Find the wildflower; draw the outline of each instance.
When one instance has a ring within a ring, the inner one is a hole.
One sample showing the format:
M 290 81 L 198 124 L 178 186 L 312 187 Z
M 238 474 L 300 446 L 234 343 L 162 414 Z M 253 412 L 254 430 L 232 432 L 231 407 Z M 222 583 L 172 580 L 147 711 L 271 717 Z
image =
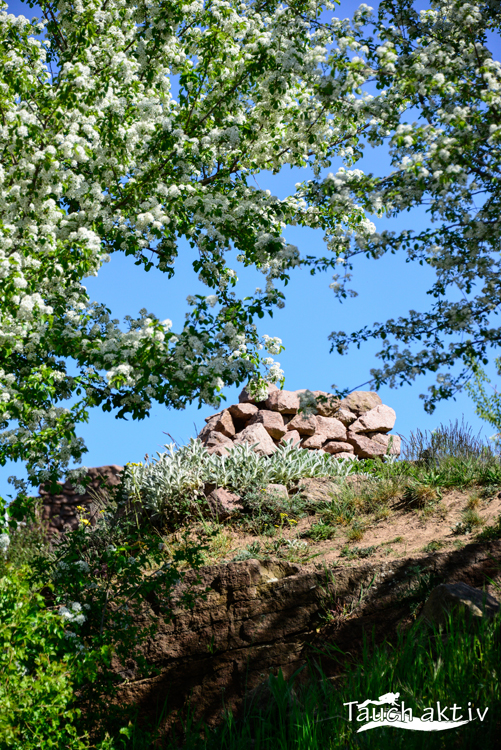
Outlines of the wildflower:
M 80 560 L 75 563 L 75 567 L 76 567 L 82 572 L 89 572 L 90 568 L 87 562 L 83 560 Z
M 63 605 L 59 606 L 59 613 L 61 617 L 69 622 L 75 622 L 78 624 L 83 624 L 86 619 L 85 615 L 81 612 L 82 608 L 81 604 L 77 602 L 74 602 L 70 605 L 71 609 L 70 609 Z
M 10 541 L 10 537 L 7 533 L 3 533 L 1 534 L 0 535 L 0 549 L 6 556 Z

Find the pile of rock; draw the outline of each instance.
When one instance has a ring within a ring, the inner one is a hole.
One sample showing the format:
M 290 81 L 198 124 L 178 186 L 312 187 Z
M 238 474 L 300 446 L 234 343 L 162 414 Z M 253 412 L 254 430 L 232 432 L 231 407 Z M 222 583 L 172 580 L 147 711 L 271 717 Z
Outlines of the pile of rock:
M 391 454 L 400 455 L 400 436 L 388 434 L 395 424 L 396 415 L 393 409 L 383 404 L 381 399 L 376 392 L 354 391 L 341 401 L 327 392 L 302 390 L 294 391 L 281 390 L 270 384 L 267 399 L 257 404 L 244 388 L 239 397 L 239 402 L 206 419 L 207 423 L 198 436 L 210 452 L 225 456 L 231 446 L 243 443 L 257 444 L 255 449 L 259 454 L 268 456 L 275 452 L 282 441 L 292 441 L 304 449 L 321 450 L 340 458 L 348 457 L 371 458 L 385 455 L 392 438 Z

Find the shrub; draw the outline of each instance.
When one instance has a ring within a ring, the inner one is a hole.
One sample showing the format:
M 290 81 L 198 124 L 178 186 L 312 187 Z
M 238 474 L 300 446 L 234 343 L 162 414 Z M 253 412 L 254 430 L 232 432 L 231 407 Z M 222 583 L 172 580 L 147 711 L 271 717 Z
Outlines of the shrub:
M 189 543 L 186 539 L 169 558 L 156 527 L 131 504 L 124 501 L 121 485 L 111 496 L 101 498 L 103 507 L 97 509 L 97 523 L 93 527 L 82 507 L 79 527 L 65 534 L 52 549 L 34 558 L 30 568 L 29 578 L 33 586 L 44 592 L 47 611 L 63 623 L 65 653 L 71 664 L 71 677 L 77 699 L 76 704 L 81 712 L 75 719 L 77 727 L 90 727 L 92 742 L 105 742 L 106 729 L 120 718 L 120 710 L 114 708 L 113 701 L 122 680 L 117 669 L 128 660 L 134 660 L 138 676 L 144 676 L 152 672 L 142 654 L 141 647 L 147 638 L 154 635 L 160 617 L 168 621 L 171 616 L 173 589 L 185 577 L 180 567 L 184 564 L 195 570 L 202 564 L 201 547 Z M 190 588 L 176 599 L 176 605 L 192 606 L 194 599 Z M 143 613 L 146 606 L 148 610 L 147 624 L 143 624 L 138 616 Z
M 457 419 L 454 424 L 450 422 L 448 426 L 440 425 L 436 430 L 429 432 L 418 429 L 410 434 L 409 438 L 403 440 L 403 448 L 402 457 L 406 460 L 421 460 L 432 465 L 439 464 L 441 459 L 448 458 L 462 459 L 481 458 L 487 461 L 495 459 L 495 454 L 491 446 L 484 443 L 480 437 L 480 432 L 475 436 L 472 432 L 472 428 L 464 423 L 464 415 L 460 425 Z
M 72 681 L 73 655 L 69 652 L 64 620 L 59 614 L 47 610 L 43 597 L 38 593 L 33 592 L 29 584 L 28 568 L 22 568 L 0 579 L 0 747 L 28 750 L 39 748 L 51 748 L 63 750 L 82 750 L 89 745 L 78 735 L 75 725 L 79 713 L 76 707 Z
M 167 450 L 164 454 L 157 453 L 158 459 L 150 464 L 128 464 L 124 473 L 124 493 L 129 500 L 135 501 L 149 513 L 153 519 L 163 519 L 174 525 L 191 514 L 195 514 L 203 500 L 203 487 L 207 482 L 243 494 L 252 488 L 270 483 L 290 484 L 304 477 L 329 476 L 343 477 L 355 471 L 359 462 L 348 460 L 338 460 L 326 453 L 301 449 L 290 442 L 279 446 L 278 450 L 269 458 L 258 455 L 249 444 L 234 445 L 227 455 L 222 457 L 209 453 L 198 439 L 191 439 L 189 444 L 176 450 L 173 445 L 166 446 Z

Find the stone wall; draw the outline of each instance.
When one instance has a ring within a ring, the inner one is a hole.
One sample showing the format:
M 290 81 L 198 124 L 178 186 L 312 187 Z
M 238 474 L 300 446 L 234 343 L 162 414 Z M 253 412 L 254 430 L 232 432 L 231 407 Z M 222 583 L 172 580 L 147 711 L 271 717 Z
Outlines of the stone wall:
M 280 390 L 275 386 L 269 386 L 267 400 L 257 403 L 250 397 L 245 389 L 241 392 L 238 403 L 206 419 L 207 423 L 198 436 L 211 453 L 225 455 L 231 446 L 243 443 L 257 444 L 256 451 L 263 455 L 271 455 L 282 441 L 291 441 L 304 449 L 321 450 L 340 458 L 348 457 L 371 458 L 385 455 L 392 438 L 391 454 L 400 455 L 400 436 L 388 434 L 395 424 L 396 414 L 392 408 L 383 404 L 381 399 L 376 392 L 355 391 L 341 401 L 327 392 L 306 390 L 290 391 Z
M 256 404 L 244 389 L 240 394 L 238 403 L 206 419 L 207 423 L 198 436 L 211 453 L 225 456 L 228 447 L 243 442 L 258 443 L 256 450 L 263 455 L 271 455 L 283 439 L 292 440 L 303 448 L 311 450 L 322 450 L 338 457 L 365 458 L 385 455 L 391 437 L 393 441 L 391 452 L 398 455 L 400 451 L 400 436 L 388 434 L 394 425 L 396 417 L 394 410 L 383 404 L 376 392 L 355 391 L 341 401 L 322 391 L 282 391 L 270 385 L 267 400 Z M 88 468 L 91 481 L 85 495 L 78 495 L 70 482 L 64 483 L 62 494 L 51 495 L 46 487 L 41 486 L 39 491 L 42 501 L 42 520 L 48 525 L 48 533 L 51 538 L 77 526 L 79 514 L 77 505 L 89 510 L 91 523 L 94 523 L 95 493 L 104 483 L 114 487 L 119 484 L 123 467 L 116 465 Z M 310 412 L 304 415 L 298 411 L 305 404 Z
M 117 701 L 122 705 L 129 705 L 139 712 L 139 721 L 154 721 L 166 701 L 170 713 L 160 726 L 165 733 L 185 714 L 190 699 L 195 719 L 203 719 L 210 727 L 220 722 L 224 707 L 238 713 L 243 699 L 264 682 L 270 672 L 277 673 L 280 668 L 287 679 L 310 658 L 319 661 L 327 677 L 339 674 L 341 667 L 337 659 L 329 656 L 324 646 L 332 643 L 356 661 L 362 650 L 364 636 L 379 642 L 395 636 L 398 628 L 413 621 L 411 608 L 415 600 L 416 581 L 429 580 L 430 590 L 439 583 L 462 582 L 481 587 L 498 576 L 501 540 L 419 558 L 419 577 L 416 571 L 416 559 L 410 558 L 372 564 L 367 563 L 324 569 L 321 564 L 304 566 L 276 560 L 263 561 L 253 560 L 205 567 L 200 572 L 201 580 L 194 590 L 201 593 L 208 590 L 205 600 L 197 595 L 193 611 L 175 608 L 182 587 L 196 582 L 195 574 L 190 571 L 174 599 L 173 620 L 167 623 L 160 616 L 158 632 L 143 647 L 142 652 L 148 664 L 160 671 L 156 676 L 141 677 L 132 658 L 125 665 L 114 660 L 113 667 L 123 680 Z M 147 626 L 153 613 L 159 615 L 160 602 L 152 600 L 151 614 L 145 611 L 141 620 Z M 321 618 L 327 610 L 332 614 L 329 623 Z

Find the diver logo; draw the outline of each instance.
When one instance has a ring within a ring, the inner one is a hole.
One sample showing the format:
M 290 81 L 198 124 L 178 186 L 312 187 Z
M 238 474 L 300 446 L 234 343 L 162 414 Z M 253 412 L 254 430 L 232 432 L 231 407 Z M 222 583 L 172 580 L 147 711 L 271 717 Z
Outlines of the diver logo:
M 405 701 L 398 705 L 399 693 L 387 693 L 374 700 L 368 699 L 361 703 L 354 701 L 342 704 L 348 706 L 349 722 L 354 720 L 353 707 L 356 706 L 357 714 L 355 720 L 359 722 L 366 722 L 356 731 L 359 733 L 376 727 L 389 726 L 418 731 L 435 731 L 456 728 L 475 720 L 484 721 L 488 708 L 482 711 L 478 708 L 472 709 L 470 700 L 466 709 L 455 704 L 451 707 L 446 706 L 442 707 L 439 700 L 434 707 L 426 708 L 420 717 L 413 716 L 412 708 L 405 708 Z M 389 706 L 389 708 L 376 709 L 376 707 Z M 371 703 L 373 707 L 371 712 L 369 707 Z

